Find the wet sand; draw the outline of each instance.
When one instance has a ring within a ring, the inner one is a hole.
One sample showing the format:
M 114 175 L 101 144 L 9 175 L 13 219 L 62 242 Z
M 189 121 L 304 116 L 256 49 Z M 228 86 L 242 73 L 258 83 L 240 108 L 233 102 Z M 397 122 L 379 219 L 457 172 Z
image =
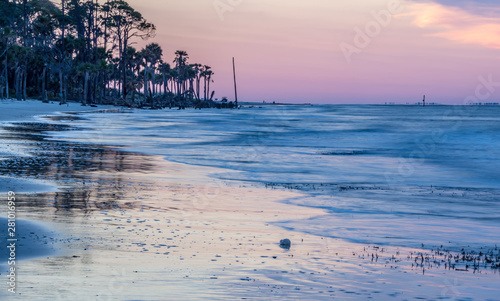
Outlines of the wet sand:
M 437 268 L 431 264 L 416 266 L 412 262 L 422 250 L 362 245 L 329 238 L 313 236 L 275 226 L 273 222 L 304 219 L 323 214 L 323 210 L 285 204 L 285 200 L 302 196 L 298 192 L 286 189 L 254 186 L 246 183 L 215 180 L 209 175 L 223 170 L 169 162 L 160 157 L 121 151 L 107 146 L 49 140 L 43 131 L 70 130 L 63 126 L 50 126 L 37 122 L 26 122 L 2 128 L 2 141 L 15 146 L 23 156 L 8 156 L 0 162 L 0 175 L 15 179 L 38 180 L 59 187 L 54 191 L 46 191 L 40 187 L 17 191 L 17 212 L 20 219 L 26 220 L 31 242 L 49 245 L 52 253 L 31 253 L 39 257 L 18 261 L 18 295 L 8 295 L 4 281 L 0 286 L 0 298 L 11 300 L 173 300 L 295 299 L 299 300 L 364 299 L 384 300 L 423 299 L 462 299 L 471 298 L 496 300 L 500 278 L 494 270 L 483 269 L 477 273 Z M 288 237 L 292 243 L 290 250 L 281 248 L 278 241 Z M 43 233 L 42 226 L 50 229 L 51 234 Z M 0 213 L 5 217 L 5 208 L 1 208 Z

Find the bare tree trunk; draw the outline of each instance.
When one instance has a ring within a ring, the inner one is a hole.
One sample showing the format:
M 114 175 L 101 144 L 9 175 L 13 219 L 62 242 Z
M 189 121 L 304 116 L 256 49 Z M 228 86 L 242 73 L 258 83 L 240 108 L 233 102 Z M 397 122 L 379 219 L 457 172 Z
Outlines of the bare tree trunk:
M 92 93 L 90 95 L 90 103 L 93 104 L 94 104 L 96 99 L 97 99 L 97 90 L 98 78 L 97 72 L 92 78 Z
M 59 79 L 60 83 L 59 92 L 60 104 L 64 104 L 63 83 L 63 75 L 62 66 L 60 66 L 59 71 Z
M 23 67 L 23 76 L 22 80 L 23 86 L 23 100 L 27 100 L 27 71 L 26 67 Z
M 128 39 L 126 36 L 123 40 L 123 43 L 121 51 L 123 51 L 123 52 L 121 56 L 122 70 L 122 74 L 123 78 L 122 87 L 123 94 L 122 96 L 125 103 L 127 103 L 127 88 L 128 90 L 127 83 L 127 71 L 126 67 L 128 62 L 127 53 Z
M 182 86 L 183 92 L 184 95 L 187 90 L 188 92 L 187 87 L 187 81 L 188 81 L 186 78 L 183 82 L 183 88 Z
M 152 68 L 152 86 L 153 94 L 152 92 L 151 104 L 152 108 L 154 105 L 154 98 L 156 94 L 156 76 L 154 68 Z
M 67 82 L 67 78 L 65 77 L 64 79 L 66 80 L 62 83 L 64 83 L 64 89 L 63 94 L 64 104 L 68 103 L 67 102 L 67 93 L 68 87 Z
M 199 101 L 200 99 L 200 77 L 197 77 L 196 82 L 196 97 Z
M 149 68 L 146 62 L 145 66 L 144 75 L 144 102 L 147 102 L 149 95 L 148 96 L 149 89 L 148 85 L 149 79 L 148 81 L 149 73 Z
M 98 100 L 99 104 L 102 104 L 102 100 L 104 92 L 106 87 L 105 86 L 104 79 L 102 84 L 102 86 L 100 82 L 104 75 L 102 73 L 98 73 L 96 81 L 98 82 L 101 87 L 99 90 L 99 96 Z
M 207 94 L 208 96 L 207 91 L 207 79 L 208 78 L 204 77 L 204 101 L 206 101 L 208 97 Z
M 89 72 L 87 69 L 85 73 L 84 87 L 82 103 L 82 105 L 86 105 L 87 101 L 88 93 L 88 88 Z
M 167 93 L 168 83 L 166 81 L 166 77 L 164 73 L 163 76 L 163 83 L 164 97 L 166 97 Z
M 47 101 L 46 84 L 46 67 L 44 67 L 42 75 L 42 101 L 45 102 L 49 102 Z
M 180 82 L 181 74 L 181 70 L 179 65 L 178 71 L 177 86 L 177 93 L 180 101 L 181 91 L 181 80 Z
M 16 99 L 19 100 L 20 100 L 21 97 L 20 92 L 20 73 L 20 67 L 17 67 L 15 71 L 15 77 L 14 79 L 15 83 Z
M 6 54 L 5 61 L 5 80 L 6 96 L 8 100 L 9 98 L 9 90 L 8 73 L 8 59 Z
M 153 92 L 152 97 L 155 97 L 156 93 L 156 77 L 155 70 L 156 69 L 152 68 L 152 88 Z
M 207 98 L 210 93 L 210 83 L 211 79 L 209 76 L 208 80 L 208 84 L 207 89 L 208 89 Z M 210 101 L 212 97 L 211 95 L 210 99 Z

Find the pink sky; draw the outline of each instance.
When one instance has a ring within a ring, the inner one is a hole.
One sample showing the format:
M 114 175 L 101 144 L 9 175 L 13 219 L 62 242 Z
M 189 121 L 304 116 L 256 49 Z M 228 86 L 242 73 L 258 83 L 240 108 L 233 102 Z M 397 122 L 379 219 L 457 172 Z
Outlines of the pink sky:
M 394 10 L 388 23 L 375 28 L 373 12 L 387 11 L 392 0 L 358 0 L 342 1 L 320 0 L 303 1 L 281 0 L 129 0 L 130 4 L 158 27 L 156 37 L 146 42 L 157 42 L 163 47 L 165 60 L 171 62 L 176 49 L 188 51 L 192 63 L 198 62 L 212 66 L 215 73 L 213 86 L 217 97 L 227 96 L 233 100 L 231 57 L 236 57 L 239 97 L 241 101 L 260 101 L 328 103 L 383 103 L 387 101 L 402 103 L 419 101 L 425 93 L 429 102 L 462 103 L 465 98 L 474 94 L 479 83 L 478 76 L 488 77 L 491 73 L 494 80 L 500 82 L 500 17 L 496 12 L 500 5 L 485 7 L 470 2 L 465 6 L 449 6 L 430 1 L 399 1 L 400 9 Z M 367 45 L 355 45 L 356 27 L 366 33 L 366 25 L 372 30 Z M 485 102 L 500 102 L 500 85 L 492 94 Z M 356 47 L 347 60 L 340 45 Z

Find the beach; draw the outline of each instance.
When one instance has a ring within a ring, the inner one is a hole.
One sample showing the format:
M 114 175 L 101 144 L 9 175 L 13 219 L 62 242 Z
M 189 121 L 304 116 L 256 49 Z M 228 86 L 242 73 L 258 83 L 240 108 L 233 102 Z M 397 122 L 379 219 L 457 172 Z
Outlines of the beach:
M 440 151 L 427 151 L 426 161 L 421 156 L 411 161 L 417 172 L 400 176 L 396 157 L 386 150 L 397 148 L 393 142 L 382 141 L 380 147 L 368 138 L 378 135 L 392 138 L 398 132 L 375 132 L 370 120 L 385 113 L 381 108 L 312 108 L 280 107 L 219 111 L 131 110 L 108 106 L 86 107 L 71 103 L 67 106 L 30 101 L 1 101 L 0 192 L 4 203 L 10 190 L 16 194 L 16 221 L 19 228 L 16 293 L 10 294 L 5 280 L 0 287 L 0 296 L 6 300 L 290 300 L 413 300 L 498 300 L 500 275 L 491 265 L 496 263 L 498 196 L 494 165 L 488 162 L 493 174 L 471 177 L 467 185 L 457 181 L 457 169 L 440 167 L 433 161 Z M 0 253 L 1 278 L 6 276 L 8 254 Z M 300 116 L 312 117 L 317 133 L 309 125 L 297 122 Z M 463 252 L 474 256 L 474 263 L 454 257 Z M 471 211 L 458 197 L 476 202 Z M 8 210 L 4 205 L 0 210 L 3 228 Z M 289 249 L 279 245 L 286 237 L 292 242 Z M 356 121 L 365 134 L 342 118 Z M 484 144 L 476 144 L 477 154 L 489 142 L 485 136 Z M 332 125 L 328 116 L 334 116 L 339 123 Z M 438 150 L 445 142 L 434 140 Z M 492 263 L 488 263 L 484 254 L 489 252 Z M 449 132 L 447 142 L 456 139 Z M 449 267 L 449 255 L 456 266 Z M 321 131 L 337 136 L 325 137 Z M 346 131 L 347 137 L 337 131 Z

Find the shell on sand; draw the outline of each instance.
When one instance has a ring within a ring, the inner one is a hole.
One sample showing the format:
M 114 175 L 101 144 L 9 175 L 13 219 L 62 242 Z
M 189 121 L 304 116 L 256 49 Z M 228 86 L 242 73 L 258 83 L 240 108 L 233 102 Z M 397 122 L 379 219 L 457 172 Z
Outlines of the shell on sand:
M 291 245 L 291 241 L 287 238 L 285 239 L 280 240 L 280 247 L 287 249 L 289 249 Z

